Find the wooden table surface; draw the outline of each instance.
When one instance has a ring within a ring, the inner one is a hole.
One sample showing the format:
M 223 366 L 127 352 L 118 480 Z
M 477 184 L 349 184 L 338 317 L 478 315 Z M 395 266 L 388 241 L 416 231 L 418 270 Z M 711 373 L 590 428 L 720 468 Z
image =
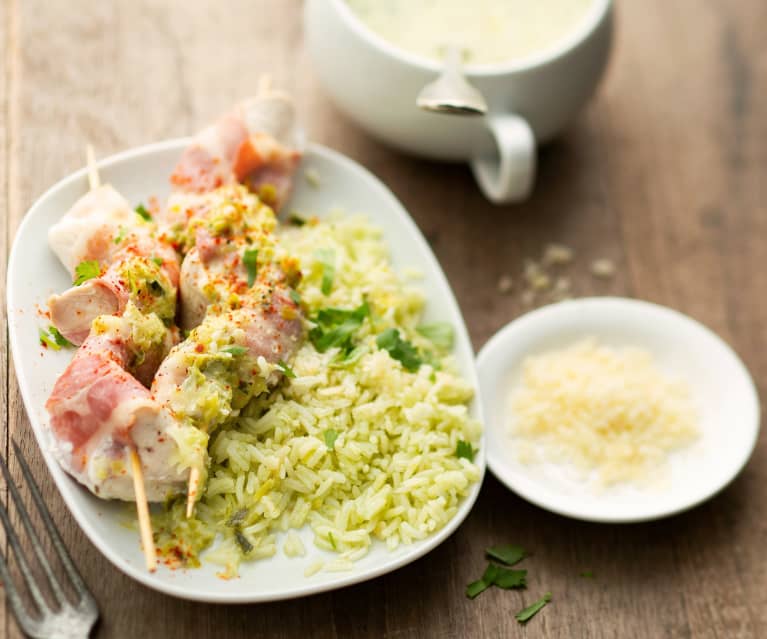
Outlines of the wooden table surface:
M 430 241 L 455 290 L 477 349 L 500 327 L 525 310 L 519 294 L 499 295 L 496 284 L 503 274 L 519 275 L 524 258 L 537 256 L 545 243 L 558 240 L 574 248 L 579 258 L 571 271 L 577 293 L 628 295 L 669 305 L 702 321 L 729 341 L 744 359 L 763 393 L 767 385 L 767 80 L 767 4 L 762 0 L 619 0 L 616 44 L 608 75 L 597 96 L 561 139 L 542 151 L 536 193 L 526 205 L 498 209 L 482 200 L 466 167 L 440 165 L 406 157 L 381 146 L 347 121 L 323 95 L 302 45 L 300 0 L 175 1 L 145 0 L 73 4 L 62 0 L 0 0 L 0 211 L 0 249 L 5 257 L 24 212 L 49 186 L 83 164 L 83 145 L 90 140 L 101 155 L 194 131 L 239 98 L 253 92 L 262 72 L 294 94 L 312 139 L 341 150 L 374 171 L 404 203 Z M 0 392 L 7 419 L 3 447 L 13 436 L 28 453 L 68 547 L 96 594 L 102 615 L 98 637 L 672 637 L 767 637 L 767 442 L 762 438 L 746 471 L 718 497 L 688 513 L 655 523 L 622 526 L 579 523 L 545 512 L 512 495 L 489 474 L 471 516 L 447 542 L 417 563 L 368 583 L 296 601 L 254 606 L 215 606 L 181 601 L 147 590 L 116 571 L 79 532 L 42 465 L 21 401 L 3 334 Z M 516 542 L 532 550 L 528 592 L 489 591 L 472 602 L 464 596 L 465 585 L 482 573 L 484 547 L 499 542 Z M 548 589 L 555 595 L 552 603 L 524 629 L 516 623 L 513 613 Z M 603 282 L 589 275 L 588 262 L 598 256 L 615 260 L 617 275 Z M 7 609 L 0 608 L 0 631 L 11 638 L 21 636 Z M 593 580 L 578 576 L 583 570 L 593 570 Z

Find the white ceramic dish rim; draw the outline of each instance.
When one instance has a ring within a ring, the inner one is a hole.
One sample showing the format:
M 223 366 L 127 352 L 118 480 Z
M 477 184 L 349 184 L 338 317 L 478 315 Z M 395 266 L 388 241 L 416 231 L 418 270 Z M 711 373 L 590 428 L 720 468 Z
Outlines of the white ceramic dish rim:
M 68 495 L 70 489 L 63 484 L 71 480 L 58 465 L 34 424 L 35 420 L 29 416 L 32 431 L 50 470 L 56 468 L 51 474 L 59 492 L 80 528 L 94 545 L 116 568 L 149 588 L 183 599 L 212 603 L 239 604 L 287 600 L 334 590 L 373 579 L 407 565 L 429 553 L 451 536 L 471 512 L 481 489 L 486 469 L 486 440 L 483 432 L 479 451 L 475 460 L 480 469 L 480 476 L 452 519 L 441 529 L 401 556 L 378 567 L 368 568 L 360 574 L 339 575 L 332 583 L 314 584 L 307 578 L 306 585 L 284 594 L 254 596 L 246 592 L 207 594 L 199 594 L 182 586 L 154 579 L 143 567 L 129 562 L 102 540 L 77 508 L 73 508 Z M 389 189 L 372 173 L 343 154 L 318 144 L 308 144 L 305 151 L 339 163 L 357 175 L 390 202 L 392 208 L 400 212 L 402 223 L 425 249 L 424 253 L 433 271 L 442 283 L 449 296 L 449 303 L 454 306 L 461 318 L 461 324 L 454 329 L 473 355 L 470 337 L 455 297 L 442 269 L 420 230 L 404 207 Z M 144 155 L 176 148 L 180 151 L 190 142 L 191 138 L 178 138 L 133 148 L 107 157 L 97 163 L 100 170 Z M 16 237 L 22 236 L 28 225 L 34 224 L 36 208 L 60 189 L 67 188 L 72 182 L 84 180 L 88 169 L 83 168 L 65 177 L 44 192 L 29 209 L 16 232 Z M 9 321 L 8 326 L 14 367 L 20 369 L 18 340 L 15 321 Z M 484 424 L 483 409 L 475 365 L 470 380 L 475 388 L 476 417 Z M 17 296 L 15 282 L 7 277 L 7 302 L 8 318 L 17 306 L 14 302 Z M 8 262 L 9 277 L 16 269 L 18 245 L 14 239 Z M 31 401 L 24 384 L 18 384 L 28 414 Z
M 463 67 L 464 74 L 470 77 L 490 77 L 533 70 L 550 63 L 585 41 L 604 19 L 612 8 L 613 0 L 594 0 L 588 12 L 577 28 L 551 46 L 540 53 L 527 56 L 518 61 L 476 65 L 468 64 Z M 364 23 L 347 4 L 346 0 L 329 0 L 347 25 L 361 37 L 387 56 L 397 59 L 402 62 L 426 71 L 440 73 L 444 66 L 438 62 L 400 48 L 394 45 L 368 27 Z
M 620 304 L 667 315 L 694 328 L 709 339 L 732 359 L 732 363 L 739 369 L 747 385 L 746 389 L 754 407 L 756 423 L 753 429 L 751 438 L 742 449 L 737 463 L 733 465 L 731 472 L 716 486 L 699 494 L 688 502 L 672 508 L 658 507 L 635 517 L 584 514 L 579 509 L 551 503 L 541 498 L 532 491 L 517 485 L 510 479 L 501 452 L 489 448 L 487 464 L 494 476 L 509 489 L 529 502 L 550 512 L 582 521 L 613 524 L 626 524 L 646 522 L 668 517 L 690 510 L 720 493 L 740 474 L 752 456 L 759 436 L 761 421 L 761 410 L 757 388 L 750 373 L 741 359 L 731 346 L 709 328 L 697 320 L 671 308 L 642 300 L 611 296 L 585 298 L 548 305 L 520 316 L 504 326 L 489 339 L 481 349 L 477 357 L 477 368 L 481 375 L 483 363 L 493 351 L 500 350 L 510 334 L 538 321 L 541 317 L 558 311 L 566 305 Z M 488 414 L 486 418 L 486 429 L 494 428 L 494 422 Z

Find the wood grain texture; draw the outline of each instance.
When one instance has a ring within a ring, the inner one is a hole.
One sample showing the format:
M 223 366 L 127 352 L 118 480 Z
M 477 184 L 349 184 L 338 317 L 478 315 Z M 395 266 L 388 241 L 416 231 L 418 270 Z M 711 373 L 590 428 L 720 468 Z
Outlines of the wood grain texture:
M 761 393 L 767 391 L 767 303 L 763 300 L 767 285 L 767 49 L 764 44 L 767 4 L 762 0 L 725 3 L 714 0 L 624 0 L 618 2 L 616 47 L 607 78 L 598 95 L 564 135 L 542 151 L 535 197 L 522 206 L 495 209 L 481 198 L 466 167 L 441 165 L 406 157 L 378 145 L 342 117 L 321 92 L 301 43 L 300 0 L 161 1 L 145 0 L 74 4 L 57 0 L 0 0 L 1 71 L 0 96 L 0 239 L 3 298 L 8 244 L 24 212 L 47 187 L 83 164 L 83 144 L 90 140 L 101 154 L 192 132 L 234 101 L 252 92 L 264 71 L 295 96 L 312 139 L 338 149 L 365 164 L 395 191 L 428 237 L 456 292 L 476 347 L 525 308 L 518 294 L 498 295 L 496 284 L 502 274 L 520 275 L 524 258 L 537 256 L 546 242 L 559 241 L 575 248 L 578 258 L 570 273 L 578 294 L 623 294 L 667 304 L 697 318 L 728 339 L 754 374 Z M 8 360 L 4 332 L 0 342 L 0 397 L 7 408 L 3 447 L 9 434 L 27 451 L 71 553 L 96 592 L 102 614 L 98 637 L 526 637 L 684 637 L 759 638 L 767 636 L 767 445 L 762 437 L 747 470 L 719 496 L 691 512 L 649 525 L 609 526 L 574 522 L 542 511 L 517 498 L 488 475 L 475 510 L 448 542 L 415 564 L 365 584 L 293 602 L 231 608 L 188 603 L 151 592 L 120 574 L 83 538 L 47 476 L 32 438 Z M 484 547 L 509 540 L 532 549 L 528 592 L 489 591 L 472 602 L 464 597 L 464 585 L 482 573 Z M 513 614 L 549 589 L 555 601 L 522 630 Z M 587 272 L 590 259 L 613 258 L 619 270 L 611 280 L 596 280 Z M 0 626 L 10 638 L 21 636 L 3 608 Z M 578 577 L 583 570 L 593 570 L 595 579 Z

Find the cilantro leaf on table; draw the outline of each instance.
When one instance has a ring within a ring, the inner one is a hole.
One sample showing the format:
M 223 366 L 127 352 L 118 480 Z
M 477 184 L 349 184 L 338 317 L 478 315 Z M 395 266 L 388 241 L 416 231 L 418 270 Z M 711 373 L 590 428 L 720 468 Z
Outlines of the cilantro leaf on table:
M 493 584 L 503 589 L 526 588 L 526 582 L 527 570 L 518 570 L 500 567 L 499 566 L 497 572 L 493 580 Z
M 551 593 L 547 592 L 542 598 L 525 608 L 515 615 L 516 620 L 521 624 L 525 624 L 527 622 L 541 610 L 547 603 L 551 601 L 552 597 Z
M 509 544 L 505 544 L 501 545 L 497 545 L 486 549 L 486 555 L 491 558 L 509 566 L 515 565 L 517 563 L 527 556 L 527 552 L 520 546 Z

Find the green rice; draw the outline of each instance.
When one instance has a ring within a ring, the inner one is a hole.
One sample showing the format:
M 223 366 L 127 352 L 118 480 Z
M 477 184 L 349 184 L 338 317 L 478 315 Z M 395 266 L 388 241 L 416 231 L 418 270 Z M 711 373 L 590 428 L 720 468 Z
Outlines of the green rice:
M 379 230 L 361 217 L 338 217 L 280 231 L 277 256 L 292 256 L 299 259 L 304 277 L 297 288 L 309 319 L 323 308 L 355 309 L 366 302 L 371 312 L 354 335 L 354 350 L 345 357 L 336 347 L 320 354 L 308 339 L 289 363 L 295 375 L 268 394 L 257 397 L 211 436 L 209 480 L 191 521 L 184 517 L 184 498 L 174 499 L 154 519 L 159 551 L 188 565 L 198 565 L 198 557 L 225 566 L 221 576 L 235 576 L 241 561 L 267 558 L 278 552 L 307 561 L 307 573 L 317 572 L 317 558 L 294 531 L 309 525 L 316 548 L 337 553 L 339 558 L 324 565 L 325 570 L 343 570 L 367 553 L 376 539 L 391 549 L 426 538 L 447 524 L 480 476 L 480 469 L 468 459 L 456 457 L 459 440 L 477 445 L 482 427 L 467 414 L 474 390 L 459 376 L 452 356 L 416 330 L 425 304 L 422 292 L 395 274 Z M 412 373 L 376 344 L 376 336 L 393 327 L 416 348 L 426 362 Z

